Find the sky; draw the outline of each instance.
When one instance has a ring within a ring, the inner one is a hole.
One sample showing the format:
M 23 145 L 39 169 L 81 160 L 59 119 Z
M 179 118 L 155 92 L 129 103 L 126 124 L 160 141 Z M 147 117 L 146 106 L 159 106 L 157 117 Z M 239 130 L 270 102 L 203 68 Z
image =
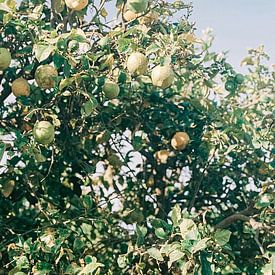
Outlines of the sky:
M 196 22 L 197 31 L 196 32 L 199 37 L 202 33 L 202 31 L 209 27 L 212 28 L 215 38 L 213 45 L 213 51 L 217 51 L 219 52 L 229 50 L 228 57 L 229 62 L 236 67 L 240 67 L 241 60 L 246 56 L 248 48 L 255 48 L 262 44 L 265 45 L 265 48 L 270 57 L 269 64 L 275 64 L 275 0 L 193 0 L 194 9 L 193 10 L 192 20 Z

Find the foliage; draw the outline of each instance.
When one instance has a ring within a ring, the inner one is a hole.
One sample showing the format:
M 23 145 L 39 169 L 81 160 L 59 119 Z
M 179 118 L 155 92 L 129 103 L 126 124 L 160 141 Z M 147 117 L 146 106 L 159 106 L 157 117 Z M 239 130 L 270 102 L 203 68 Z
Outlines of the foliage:
M 145 3 L 132 20 L 125 23 L 123 13 L 127 12 L 127 4 L 122 0 L 116 2 L 118 18 L 115 22 L 108 18 L 109 1 L 83 1 L 81 9 L 70 10 L 62 0 L 52 0 L 50 4 L 40 0 L 25 0 L 18 4 L 13 0 L 0 0 L 0 48 L 9 49 L 13 61 L 0 75 L 1 86 L 0 127 L 0 157 L 2 164 L 0 179 L 0 274 L 11 274 L 242 274 L 271 274 L 274 267 L 274 193 L 274 93 L 275 72 L 264 63 L 268 57 L 262 47 L 251 50 L 241 64 L 249 69 L 246 76 L 236 72 L 226 60 L 225 55 L 211 51 L 213 36 L 209 31 L 201 39 L 194 34 L 195 28 L 189 17 L 193 7 L 178 0 L 173 2 L 153 0 Z M 11 97 L 11 83 L 20 77 L 27 80 L 30 86 L 30 95 Z M 132 53 L 141 53 L 148 70 L 136 67 L 130 73 L 128 58 Z M 42 121 L 51 127 L 50 133 L 45 131 L 46 142 L 39 142 L 33 127 Z M 161 85 L 152 83 L 151 75 L 153 68 L 169 68 L 165 85 L 158 72 L 154 76 Z M 184 134 L 184 144 L 179 146 L 170 140 Z M 172 21 L 178 13 L 182 18 L 177 22 Z M 131 1 L 134 12 L 138 1 Z M 45 86 L 38 79 L 42 75 Z M 46 64 L 47 72 L 40 71 Z

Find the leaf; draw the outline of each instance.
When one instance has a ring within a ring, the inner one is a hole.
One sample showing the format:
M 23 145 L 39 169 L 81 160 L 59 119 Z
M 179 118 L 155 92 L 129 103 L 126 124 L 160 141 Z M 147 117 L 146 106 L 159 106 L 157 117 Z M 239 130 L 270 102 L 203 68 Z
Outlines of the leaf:
M 6 182 L 5 182 L 2 187 L 2 193 L 5 198 L 9 197 L 13 191 L 14 190 L 15 182 L 14 180 L 10 180 Z
M 160 47 L 156 44 L 152 44 L 146 48 L 146 54 L 148 55 L 152 53 L 156 52 L 160 50 Z
M 225 245 L 230 240 L 231 232 L 228 230 L 217 230 L 214 235 L 214 238 L 217 243 L 221 246 Z
M 181 210 L 179 205 L 177 204 L 173 207 L 172 211 L 171 216 L 172 221 L 174 226 L 178 226 L 179 224 L 179 222 L 181 218 Z
M 66 78 L 61 80 L 59 84 L 59 90 L 61 91 L 66 87 L 70 85 L 75 81 L 75 77 L 70 77 L 72 78 Z
M 155 231 L 155 235 L 160 239 L 166 239 L 167 235 L 167 234 L 164 230 L 163 228 L 156 228 Z
M 214 274 L 211 268 L 211 263 L 209 262 L 207 258 L 207 254 L 205 253 L 201 253 L 200 257 L 201 259 L 201 274 L 206 275 L 210 275 Z
M 127 265 L 127 257 L 124 255 L 119 255 L 117 262 L 119 267 L 121 268 L 125 268 Z
M 205 238 L 199 241 L 193 246 L 192 251 L 193 254 L 199 251 L 203 250 L 207 247 L 207 243 L 210 238 Z
M 99 268 L 99 267 L 103 267 L 104 265 L 100 263 L 92 262 L 94 263 L 91 263 L 87 265 L 86 266 L 80 273 L 77 274 L 81 275 L 84 275 L 91 274 Z
M 95 98 L 90 98 L 82 107 L 81 112 L 87 116 L 91 115 L 91 114 L 97 106 L 97 102 Z
M 54 51 L 55 47 L 56 46 L 51 45 L 39 44 L 35 44 L 33 50 L 35 54 L 36 59 L 40 62 L 41 62 L 47 59 L 51 54 Z
M 174 262 L 175 262 L 184 257 L 185 254 L 182 252 L 178 250 L 174 250 L 176 251 L 172 251 L 169 255 L 168 268 L 170 268 L 173 263 Z
M 12 9 L 8 7 L 9 6 L 5 3 L 0 3 L 0 11 L 2 11 L 10 13 L 12 12 Z
M 169 224 L 163 220 L 156 218 L 157 219 L 153 219 L 151 222 L 152 226 L 155 228 L 164 228 L 169 231 L 173 230 L 172 229 L 172 225 Z
M 7 146 L 3 143 L 0 143 L 0 161 L 1 163 L 6 147 Z
M 199 233 L 196 225 L 193 220 L 189 219 L 183 219 L 180 225 L 179 225 L 182 238 L 185 239 L 190 240 L 194 240 L 198 239 Z
M 160 251 L 161 250 L 156 249 L 158 248 L 153 247 L 149 249 L 148 248 L 147 252 L 150 256 L 158 261 L 162 261 L 164 260 Z
M 136 242 L 138 246 L 142 245 L 144 242 L 144 237 L 145 237 L 147 233 L 147 229 L 146 227 L 137 225 L 136 230 L 137 237 L 137 241 Z

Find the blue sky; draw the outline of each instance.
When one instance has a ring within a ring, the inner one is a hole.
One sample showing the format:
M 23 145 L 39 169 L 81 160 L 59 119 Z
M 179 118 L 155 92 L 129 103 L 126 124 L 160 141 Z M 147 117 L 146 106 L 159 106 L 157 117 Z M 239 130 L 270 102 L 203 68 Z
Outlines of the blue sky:
M 265 45 L 265 49 L 271 58 L 269 64 L 275 64 L 275 0 L 193 0 L 194 10 L 192 18 L 196 23 L 197 31 L 197 35 L 200 36 L 203 30 L 208 27 L 212 27 L 215 37 L 213 50 L 218 51 L 222 51 L 229 50 L 228 59 L 232 64 L 238 67 L 240 62 L 247 52 L 247 48 L 253 48 L 257 47 L 261 44 Z

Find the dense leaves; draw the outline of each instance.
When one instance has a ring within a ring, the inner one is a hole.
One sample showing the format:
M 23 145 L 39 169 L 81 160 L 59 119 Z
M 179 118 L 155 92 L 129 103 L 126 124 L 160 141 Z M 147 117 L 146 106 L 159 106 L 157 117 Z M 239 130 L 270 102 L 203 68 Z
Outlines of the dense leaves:
M 1 72 L 0 141 L 1 174 L 0 179 L 0 274 L 105 274 L 272 274 L 274 266 L 274 181 L 274 100 L 275 74 L 265 61 L 269 59 L 262 46 L 251 50 L 241 64 L 248 69 L 246 75 L 236 72 L 223 54 L 210 51 L 213 37 L 209 31 L 201 39 L 195 35 L 195 25 L 189 20 L 192 6 L 181 1 L 115 1 L 71 1 L 53 0 L 49 3 L 37 0 L 20 1 L 0 0 L 0 53 L 11 54 Z M 109 18 L 109 9 L 116 9 L 118 17 L 115 21 Z M 12 82 L 21 78 L 16 88 L 16 98 L 12 93 Z M 174 23 L 179 14 L 182 18 Z

